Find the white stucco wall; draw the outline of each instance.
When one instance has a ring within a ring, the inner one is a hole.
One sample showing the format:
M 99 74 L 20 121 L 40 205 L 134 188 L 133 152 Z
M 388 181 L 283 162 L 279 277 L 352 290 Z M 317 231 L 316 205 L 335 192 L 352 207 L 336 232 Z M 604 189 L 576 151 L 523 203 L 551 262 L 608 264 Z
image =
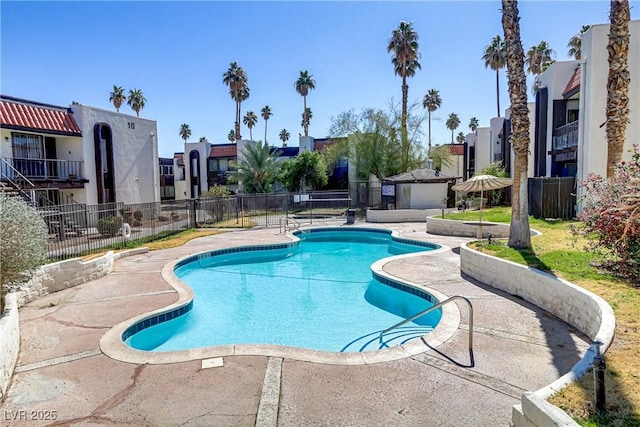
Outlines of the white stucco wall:
M 185 190 L 187 194 L 186 198 L 192 198 L 192 192 L 190 180 L 192 165 L 192 161 L 190 158 L 190 153 L 195 150 L 199 152 L 199 163 L 200 167 L 199 169 L 200 173 L 198 177 L 201 193 L 208 191 L 207 176 L 207 160 L 212 145 L 208 141 L 189 143 L 184 143 L 185 149 L 184 155 L 185 173 Z M 178 191 L 176 187 L 176 195 Z
M 82 155 L 84 162 L 84 177 L 90 181 L 85 186 L 85 202 L 89 204 L 98 204 L 98 199 L 96 181 L 96 174 L 94 136 L 94 125 L 101 123 L 106 123 L 111 127 L 113 142 L 114 177 L 116 201 L 127 204 L 156 202 L 160 201 L 157 141 L 157 122 L 134 116 L 77 104 L 71 106 L 76 120 L 83 134 Z
M 476 158 L 475 163 L 475 170 L 477 174 L 490 164 L 493 160 L 491 150 L 491 145 L 492 141 L 491 136 L 491 127 L 483 127 L 477 129 L 477 136 L 475 146 L 475 154 Z

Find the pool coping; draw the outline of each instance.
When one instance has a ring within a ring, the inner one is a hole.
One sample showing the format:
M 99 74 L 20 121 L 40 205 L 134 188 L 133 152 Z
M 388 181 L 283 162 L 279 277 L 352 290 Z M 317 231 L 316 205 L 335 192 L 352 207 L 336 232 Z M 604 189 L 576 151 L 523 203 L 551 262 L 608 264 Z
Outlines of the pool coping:
M 100 344 L 101 351 L 110 358 L 123 362 L 139 364 L 164 364 L 230 356 L 265 356 L 278 357 L 320 364 L 345 365 L 363 365 L 386 362 L 412 357 L 439 346 L 449 340 L 459 328 L 461 315 L 456 304 L 445 304 L 442 308 L 441 320 L 432 331 L 422 337 L 401 345 L 374 351 L 342 353 L 268 344 L 245 344 L 223 345 L 167 352 L 153 352 L 134 349 L 125 344 L 122 338 L 133 326 L 149 321 L 149 325 L 156 319 L 169 313 L 178 313 L 186 311 L 193 301 L 194 293 L 190 287 L 177 278 L 174 272 L 175 266 L 194 256 L 189 255 L 169 262 L 164 265 L 161 272 L 163 280 L 177 292 L 178 300 L 170 305 L 130 318 L 114 326 L 101 337 Z M 449 296 L 423 285 L 399 278 L 384 271 L 384 266 L 391 262 L 409 257 L 430 256 L 450 250 L 447 246 L 439 245 L 441 247 L 429 251 L 390 256 L 376 261 L 371 266 L 372 273 L 385 279 L 427 292 L 440 301 L 446 300 Z M 282 245 L 282 243 L 251 245 L 255 247 L 269 247 Z M 397 232 L 391 230 L 391 237 L 402 240 L 414 240 L 400 237 Z M 301 240 L 291 233 L 286 233 L 287 238 L 294 242 Z M 359 230 L 381 230 L 358 227 Z M 333 227 L 312 227 L 316 229 Z

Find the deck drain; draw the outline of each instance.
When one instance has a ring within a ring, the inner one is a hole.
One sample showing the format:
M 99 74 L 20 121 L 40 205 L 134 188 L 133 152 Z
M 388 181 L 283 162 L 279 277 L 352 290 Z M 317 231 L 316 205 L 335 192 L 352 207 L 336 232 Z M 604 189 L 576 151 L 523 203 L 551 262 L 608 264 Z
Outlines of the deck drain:
M 223 358 L 221 357 L 216 357 L 218 358 L 203 359 L 202 362 L 201 368 L 204 369 L 220 367 L 224 366 L 223 365 Z

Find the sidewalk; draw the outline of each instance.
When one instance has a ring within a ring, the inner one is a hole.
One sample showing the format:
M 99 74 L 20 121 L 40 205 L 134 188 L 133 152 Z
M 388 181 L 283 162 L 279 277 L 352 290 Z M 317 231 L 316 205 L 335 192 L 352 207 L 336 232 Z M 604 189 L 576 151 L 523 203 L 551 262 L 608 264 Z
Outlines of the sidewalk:
M 424 223 L 370 224 L 357 222 L 357 226 L 393 229 L 406 238 L 430 241 L 451 247 L 450 251 L 393 261 L 384 266 L 384 271 L 449 295 L 463 295 L 471 300 L 474 310 L 474 364 L 469 363 L 467 306 L 458 304 L 462 320 L 455 335 L 441 346 L 410 358 L 370 365 L 341 366 L 262 356 L 226 356 L 221 367 L 204 369 L 201 360 L 161 365 L 138 365 L 111 360 L 98 349 L 101 336 L 114 325 L 139 314 L 168 305 L 176 299 L 176 292 L 161 279 L 160 270 L 166 262 L 194 253 L 221 247 L 288 241 L 275 227 L 231 232 L 194 240 L 181 247 L 118 259 L 112 275 L 42 298 L 20 309 L 21 351 L 14 379 L 0 413 L 3 426 L 36 425 L 237 426 L 269 425 L 294 426 L 332 425 L 359 426 L 509 426 L 512 406 L 519 403 L 521 392 L 540 388 L 567 372 L 582 356 L 589 345 L 565 324 L 525 302 L 460 277 L 457 246 L 466 239 L 426 234 Z

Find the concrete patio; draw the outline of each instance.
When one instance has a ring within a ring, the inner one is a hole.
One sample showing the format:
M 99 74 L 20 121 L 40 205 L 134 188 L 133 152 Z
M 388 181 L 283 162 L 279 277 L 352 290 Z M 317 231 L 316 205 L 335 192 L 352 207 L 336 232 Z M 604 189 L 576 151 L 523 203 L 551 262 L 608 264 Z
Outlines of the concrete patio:
M 201 359 L 169 364 L 133 364 L 114 360 L 101 353 L 99 340 L 111 327 L 132 317 L 167 305 L 178 299 L 175 290 L 162 279 L 161 270 L 166 263 L 188 255 L 215 248 L 287 241 L 277 228 L 235 231 L 194 240 L 181 247 L 126 257 L 116 261 L 114 272 L 103 278 L 40 298 L 20 309 L 21 349 L 13 381 L 2 407 L 2 425 L 62 425 L 235 426 L 273 425 L 286 426 L 509 426 L 513 406 L 519 403 L 522 392 L 539 389 L 569 371 L 590 345 L 569 326 L 528 303 L 460 276 L 458 246 L 468 239 L 426 234 L 424 223 L 370 224 L 357 222 L 357 226 L 393 229 L 405 238 L 430 241 L 447 246 L 450 250 L 392 261 L 383 266 L 387 273 L 431 288 L 446 295 L 462 295 L 470 299 L 474 308 L 474 364 L 469 358 L 467 307 L 457 302 L 461 321 L 452 339 L 421 354 L 390 362 L 353 366 L 310 363 L 287 358 L 260 356 L 225 356 L 221 367 L 205 368 Z

